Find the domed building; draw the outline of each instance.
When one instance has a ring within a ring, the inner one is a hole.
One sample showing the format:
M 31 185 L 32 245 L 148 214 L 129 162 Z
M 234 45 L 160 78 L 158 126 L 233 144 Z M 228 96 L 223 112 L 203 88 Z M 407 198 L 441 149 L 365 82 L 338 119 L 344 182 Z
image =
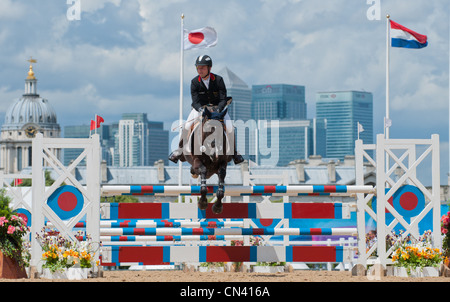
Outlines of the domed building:
M 19 172 L 24 168 L 32 165 L 32 140 L 38 133 L 42 133 L 44 137 L 55 138 L 59 138 L 61 133 L 56 114 L 54 110 L 47 99 L 41 98 L 37 92 L 37 80 L 34 73 L 32 63 L 36 63 L 36 60 L 30 59 L 30 65 L 27 77 L 25 81 L 25 93 L 7 109 L 4 123 L 1 128 L 0 148 L 0 169 L 3 169 L 5 174 Z M 50 150 L 60 159 L 60 149 Z

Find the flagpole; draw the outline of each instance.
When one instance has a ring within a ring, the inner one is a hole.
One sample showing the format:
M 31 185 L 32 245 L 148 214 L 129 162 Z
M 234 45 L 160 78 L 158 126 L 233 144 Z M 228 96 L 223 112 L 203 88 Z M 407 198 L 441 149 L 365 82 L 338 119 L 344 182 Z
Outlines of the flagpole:
M 389 43 L 390 37 L 390 16 L 391 15 L 387 14 L 386 19 L 386 114 L 384 122 L 385 134 L 385 138 L 389 140 L 389 126 L 386 125 L 386 123 L 389 123 L 390 116 L 389 115 L 389 97 L 390 99 L 389 88 L 389 76 L 390 54 L 390 47 Z
M 360 125 L 358 121 L 357 123 L 357 138 L 359 141 L 360 137 Z
M 182 130 L 183 108 L 183 91 L 184 69 L 184 15 L 182 12 L 181 17 L 181 41 L 180 46 L 181 44 L 180 55 L 180 87 L 179 108 L 179 137 L 181 141 Z M 178 182 L 181 187 L 182 183 L 182 163 L 183 162 L 179 161 L 179 170 L 178 177 L 179 181 Z M 179 199 L 179 202 L 181 202 L 181 199 Z M 181 196 L 178 197 L 181 198 Z
M 96 113 L 95 117 L 94 124 L 95 125 L 94 134 L 97 134 L 97 122 L 98 118 Z

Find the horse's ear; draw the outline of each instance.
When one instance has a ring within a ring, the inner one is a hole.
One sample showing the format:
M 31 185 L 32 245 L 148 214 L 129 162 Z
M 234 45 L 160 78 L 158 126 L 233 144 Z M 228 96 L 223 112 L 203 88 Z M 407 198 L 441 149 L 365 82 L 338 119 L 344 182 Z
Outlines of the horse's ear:
M 203 116 L 207 116 L 209 119 L 211 117 L 211 113 L 206 106 L 205 108 L 204 106 L 203 115 Z
M 223 119 L 227 112 L 228 108 L 226 108 L 226 109 L 220 112 L 220 117 Z

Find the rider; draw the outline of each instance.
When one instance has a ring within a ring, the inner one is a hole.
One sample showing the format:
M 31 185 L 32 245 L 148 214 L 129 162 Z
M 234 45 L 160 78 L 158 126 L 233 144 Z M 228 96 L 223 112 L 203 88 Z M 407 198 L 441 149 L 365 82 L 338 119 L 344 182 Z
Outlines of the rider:
M 192 79 L 191 84 L 192 109 L 182 130 L 182 134 L 180 139 L 179 148 L 170 154 L 169 159 L 176 164 L 178 160 L 185 161 L 183 154 L 183 138 L 186 137 L 197 117 L 201 116 L 203 110 L 203 106 L 209 104 L 216 105 L 219 112 L 223 110 L 227 103 L 227 93 L 225 84 L 223 79 L 221 76 L 211 73 L 212 61 L 210 57 L 206 55 L 204 55 L 197 57 L 195 65 L 199 75 Z M 234 135 L 234 128 L 227 112 L 224 118 L 227 134 Z M 236 151 L 236 144 L 234 144 L 235 148 L 234 151 L 233 160 L 235 164 L 239 164 L 244 161 L 243 157 Z

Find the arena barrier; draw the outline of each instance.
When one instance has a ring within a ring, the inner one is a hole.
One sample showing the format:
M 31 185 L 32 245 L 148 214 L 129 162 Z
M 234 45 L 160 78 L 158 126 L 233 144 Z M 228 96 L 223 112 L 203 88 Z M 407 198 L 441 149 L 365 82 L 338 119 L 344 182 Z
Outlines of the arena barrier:
M 100 236 L 126 236 L 130 235 L 134 236 L 141 235 L 167 236 L 172 235 L 209 235 L 213 236 L 218 235 L 293 235 L 342 235 L 357 236 L 357 228 L 112 228 L 108 229 L 100 229 Z
M 350 219 L 352 211 L 356 210 L 356 204 L 334 202 L 304 203 L 223 203 L 223 213 L 215 214 L 211 211 L 212 203 L 204 210 L 199 210 L 196 203 L 100 203 L 101 220 L 100 237 L 104 243 L 101 260 L 102 265 L 146 265 L 191 262 L 289 262 L 352 262 L 353 248 L 348 246 L 230 246 L 130 246 L 130 244 L 140 245 L 172 241 L 176 243 L 183 241 L 241 240 L 247 236 L 333 235 L 344 236 L 357 236 L 357 228 L 256 228 L 225 226 L 232 221 L 216 222 L 209 221 L 193 222 L 145 221 L 151 219 L 268 219 Z M 373 193 L 373 186 L 314 186 L 225 186 L 225 196 L 265 195 L 280 196 L 334 194 L 349 195 L 357 193 Z M 126 195 L 154 195 L 171 196 L 200 194 L 200 186 L 102 186 L 102 196 Z M 217 186 L 208 186 L 208 195 L 212 195 L 217 191 Z M 110 220 L 117 222 L 106 222 Z
M 330 203 L 324 202 L 322 203 L 223 203 L 223 212 L 219 214 L 212 213 L 212 203 L 209 204 L 207 210 L 199 210 L 197 204 L 191 203 L 104 203 L 100 204 L 101 219 L 105 220 L 110 219 L 220 219 L 224 218 L 247 219 L 332 219 L 350 219 L 350 212 L 356 210 L 356 206 L 348 203 Z
M 355 194 L 358 193 L 374 193 L 374 188 L 370 186 L 322 185 L 305 185 L 303 186 L 225 186 L 225 196 L 246 196 L 259 195 L 288 196 L 300 196 L 329 195 L 335 193 Z M 190 195 L 200 195 L 201 186 L 102 186 L 102 196 L 129 195 L 162 195 L 167 196 Z M 218 186 L 207 186 L 208 191 L 207 195 L 212 195 L 216 193 Z
M 214 215 L 209 207 L 206 211 L 197 210 L 196 205 L 176 204 L 142 204 L 142 211 L 135 209 L 133 204 L 100 206 L 100 196 L 127 195 L 200 195 L 200 186 L 107 186 L 101 187 L 100 150 L 100 137 L 96 133 L 87 139 L 44 138 L 39 132 L 32 142 L 32 173 L 33 177 L 31 214 L 32 218 L 31 234 L 39 233 L 47 220 L 51 221 L 64 237 L 74 241 L 73 227 L 82 219 L 86 219 L 86 231 L 96 242 L 100 241 L 100 216 L 110 217 L 102 219 L 132 219 L 131 214 L 137 219 L 148 219 L 148 210 L 155 219 L 174 217 L 181 219 L 209 219 L 228 218 L 251 219 L 278 218 L 284 219 L 321 218 L 335 219 L 348 217 L 352 208 L 346 204 L 308 203 L 278 204 L 274 203 L 260 204 L 224 204 L 224 211 L 219 215 Z M 360 139 L 355 142 L 355 162 L 356 186 L 225 186 L 225 196 L 270 195 L 275 196 L 316 195 L 355 196 L 357 201 L 357 214 L 359 263 L 366 267 L 368 263 L 368 257 L 376 251 L 381 264 L 385 267 L 392 250 L 386 250 L 385 240 L 378 240 L 374 248 L 366 251 L 364 215 L 368 214 L 376 221 L 378 238 L 383 238 L 396 225 L 400 224 L 406 229 L 405 236 L 409 233 L 417 237 L 418 223 L 433 209 L 433 247 L 441 249 L 442 243 L 440 231 L 439 135 L 432 135 L 431 139 L 402 140 L 396 139 L 386 139 L 379 133 L 376 144 L 365 145 Z M 103 246 L 103 263 L 113 265 L 124 263 L 154 264 L 171 262 L 236 261 L 337 262 L 347 259 L 348 251 L 346 247 L 310 246 L 286 246 Z M 395 208 L 396 201 L 405 182 L 418 188 L 429 202 L 417 213 L 411 210 L 416 218 L 408 221 Z M 430 169 L 432 179 L 431 192 L 416 177 L 416 168 L 427 158 L 431 158 L 431 163 L 421 165 Z M 59 159 L 54 151 L 74 148 L 83 149 L 81 153 L 67 168 Z M 376 167 L 376 189 L 365 185 L 364 159 Z M 36 238 L 32 238 L 31 267 L 37 267 L 43 251 Z M 44 168 L 51 166 L 59 175 L 52 186 L 45 189 Z M 86 166 L 86 178 L 83 185 L 76 177 L 76 167 L 82 163 Z M 385 212 L 390 212 L 395 218 L 394 222 L 387 224 Z M 400 177 L 392 177 L 397 167 L 406 172 Z M 372 209 L 369 204 L 376 195 L 377 201 L 376 209 Z M 217 187 L 209 186 L 208 195 L 213 195 Z M 69 204 L 65 204 L 64 197 L 69 195 Z M 394 207 L 387 201 L 393 196 Z M 377 156 L 371 158 L 371 151 Z
M 259 228 L 243 227 L 243 221 L 160 221 L 174 219 L 279 219 L 347 219 L 351 218 L 351 212 L 356 210 L 355 205 L 344 203 L 318 203 L 307 202 L 303 203 L 223 203 L 223 212 L 219 215 L 212 213 L 210 203 L 206 210 L 199 210 L 196 203 L 100 203 L 101 220 L 100 237 L 103 242 L 101 262 L 102 266 L 157 265 L 190 262 L 257 262 L 261 261 L 276 262 L 352 262 L 353 248 L 348 246 L 233 246 L 176 246 L 182 241 L 221 241 L 242 240 L 247 236 L 331 235 L 346 236 L 356 236 L 357 228 L 309 228 L 269 227 Z M 141 246 L 159 242 L 168 243 L 173 240 L 174 245 L 158 246 Z

